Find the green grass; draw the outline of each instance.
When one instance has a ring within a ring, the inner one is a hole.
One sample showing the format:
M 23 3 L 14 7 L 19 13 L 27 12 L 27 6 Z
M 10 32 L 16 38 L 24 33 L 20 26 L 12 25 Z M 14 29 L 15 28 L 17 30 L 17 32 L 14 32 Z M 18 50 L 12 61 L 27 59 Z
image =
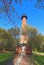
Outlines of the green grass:
M 11 53 L 0 53 L 0 65 L 6 65 L 6 63 L 7 63 L 9 59 L 13 57 L 13 54 Z
M 35 61 L 40 65 L 44 65 L 44 56 L 40 56 L 32 54 L 34 55 L 31 56 L 35 59 L 33 60 L 37 60 Z

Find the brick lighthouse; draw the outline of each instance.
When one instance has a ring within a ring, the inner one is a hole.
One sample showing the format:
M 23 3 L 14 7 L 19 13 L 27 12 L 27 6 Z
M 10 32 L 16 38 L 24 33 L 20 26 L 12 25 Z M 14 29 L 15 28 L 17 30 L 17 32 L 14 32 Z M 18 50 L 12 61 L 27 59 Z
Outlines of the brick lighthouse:
M 23 15 L 21 19 L 22 19 L 22 28 L 25 28 L 26 24 L 27 16 L 25 15 Z
M 27 44 L 28 36 L 25 34 L 21 34 L 20 40 L 20 44 Z M 28 16 L 24 15 L 21 17 L 22 21 L 22 29 L 25 29 L 26 25 L 27 17 Z M 22 32 L 23 32 L 23 31 L 22 30 Z
M 19 45 L 16 47 L 16 53 L 23 55 L 22 54 L 24 55 L 27 54 L 27 55 L 32 54 L 32 49 L 29 47 L 29 45 L 28 45 L 28 35 L 27 34 L 25 34 L 28 31 L 26 30 L 26 25 L 27 25 L 26 22 L 27 21 L 27 16 L 26 15 L 24 15 L 21 18 L 22 19 L 22 26 L 21 26 L 21 31 L 20 31 L 20 42 L 19 42 Z M 22 30 L 22 29 L 24 29 Z M 23 31 L 24 30 L 24 32 Z M 22 32 L 23 32 L 23 33 Z M 24 32 L 25 32 L 25 33 Z

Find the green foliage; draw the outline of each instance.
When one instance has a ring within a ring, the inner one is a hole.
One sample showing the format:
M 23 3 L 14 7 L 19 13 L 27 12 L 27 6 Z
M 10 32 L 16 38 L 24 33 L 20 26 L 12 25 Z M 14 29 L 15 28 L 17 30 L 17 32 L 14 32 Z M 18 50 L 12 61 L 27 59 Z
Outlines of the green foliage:
M 11 51 L 15 50 L 15 45 L 19 43 L 20 39 L 19 40 L 20 30 L 19 28 L 13 28 L 7 31 L 1 28 L 0 29 L 0 49 L 1 51 L 4 50 L 2 51 L 7 50 Z M 28 43 L 31 48 L 36 51 L 40 51 L 44 52 L 44 36 L 37 32 L 39 31 L 35 28 L 31 26 L 26 26 L 23 30 L 22 28 L 22 33 L 23 35 L 27 35 L 28 37 Z
M 14 50 L 16 48 L 14 48 L 16 43 L 19 43 L 19 36 L 20 32 L 19 28 L 17 28 L 13 29 L 13 28 L 7 31 L 1 28 L 0 29 L 0 50 L 3 51 L 5 50 L 10 51 Z
M 5 31 L 5 30 L 0 28 L 0 50 L 12 50 L 12 46 L 14 41 L 14 39 L 11 34 L 7 31 Z
M 20 29 L 16 27 L 14 28 L 10 28 L 12 29 L 8 30 L 12 35 L 14 38 L 18 38 L 20 34 Z
M 16 27 L 14 28 L 10 28 L 12 29 L 8 30 L 11 34 L 14 39 L 14 43 L 16 43 L 12 45 L 15 46 L 15 44 L 19 43 L 19 42 L 20 30 L 20 29 Z
M 25 26 L 25 28 L 22 28 L 22 34 L 25 34 L 29 36 L 30 38 L 35 36 L 35 34 L 36 36 L 38 32 L 37 29 L 31 26 Z
M 23 35 L 27 35 L 28 37 L 28 43 L 31 48 L 36 51 L 42 51 L 43 50 L 44 52 L 44 46 L 43 48 L 44 44 L 44 36 L 42 36 L 39 32 L 38 34 L 38 30 L 35 28 L 31 26 L 24 26 L 26 27 L 22 29 L 22 33 Z

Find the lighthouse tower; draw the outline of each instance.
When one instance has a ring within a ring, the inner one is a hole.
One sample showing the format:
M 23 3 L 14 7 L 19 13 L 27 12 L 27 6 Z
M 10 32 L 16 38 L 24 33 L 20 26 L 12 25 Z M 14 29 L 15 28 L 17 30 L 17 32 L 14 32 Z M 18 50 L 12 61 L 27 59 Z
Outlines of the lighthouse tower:
M 26 25 L 27 17 L 28 16 L 23 15 L 21 19 L 22 19 L 22 24 L 20 34 L 20 41 L 19 46 L 16 47 L 16 52 L 22 55 L 28 54 L 26 55 L 28 55 L 32 53 L 32 50 L 29 46 L 27 42 L 28 42 L 28 35 L 26 33 L 27 29 L 26 31 L 26 27 L 27 23 Z M 24 31 L 22 29 L 23 27 Z M 23 32 L 23 33 L 22 34 L 22 32 Z
M 27 44 L 28 37 L 25 33 L 24 36 L 22 33 L 20 39 L 20 44 Z M 22 19 L 22 29 L 25 29 L 26 25 L 27 17 L 26 15 L 23 15 L 21 19 Z
M 25 28 L 26 24 L 27 16 L 23 15 L 25 16 L 22 16 L 21 20 L 22 18 L 22 28 Z

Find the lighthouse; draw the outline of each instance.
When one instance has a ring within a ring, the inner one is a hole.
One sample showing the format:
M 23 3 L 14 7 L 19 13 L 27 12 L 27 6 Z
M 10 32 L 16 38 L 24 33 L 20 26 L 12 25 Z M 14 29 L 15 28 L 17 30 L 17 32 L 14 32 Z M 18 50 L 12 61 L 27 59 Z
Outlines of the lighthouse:
M 21 17 L 21 20 L 22 20 L 21 31 L 20 31 L 20 41 L 19 41 L 19 45 L 16 47 L 16 53 L 23 55 L 27 54 L 27 55 L 32 54 L 32 49 L 29 47 L 29 45 L 28 45 L 28 35 L 26 34 L 24 32 L 27 32 L 26 27 L 28 25 L 26 24 L 27 23 L 27 16 L 26 15 L 24 15 Z M 22 30 L 22 29 L 24 29 Z M 23 31 L 24 30 L 24 32 Z M 22 33 L 23 32 L 23 33 Z
M 27 44 L 28 36 L 25 34 L 21 34 L 20 39 L 20 44 Z M 21 17 L 22 21 L 22 27 L 21 25 L 22 29 L 25 29 L 27 20 L 27 16 L 25 15 L 24 15 Z M 22 31 L 23 33 L 23 30 Z
M 27 16 L 25 15 L 23 15 L 21 19 L 22 19 L 22 28 L 25 28 L 27 19 Z

